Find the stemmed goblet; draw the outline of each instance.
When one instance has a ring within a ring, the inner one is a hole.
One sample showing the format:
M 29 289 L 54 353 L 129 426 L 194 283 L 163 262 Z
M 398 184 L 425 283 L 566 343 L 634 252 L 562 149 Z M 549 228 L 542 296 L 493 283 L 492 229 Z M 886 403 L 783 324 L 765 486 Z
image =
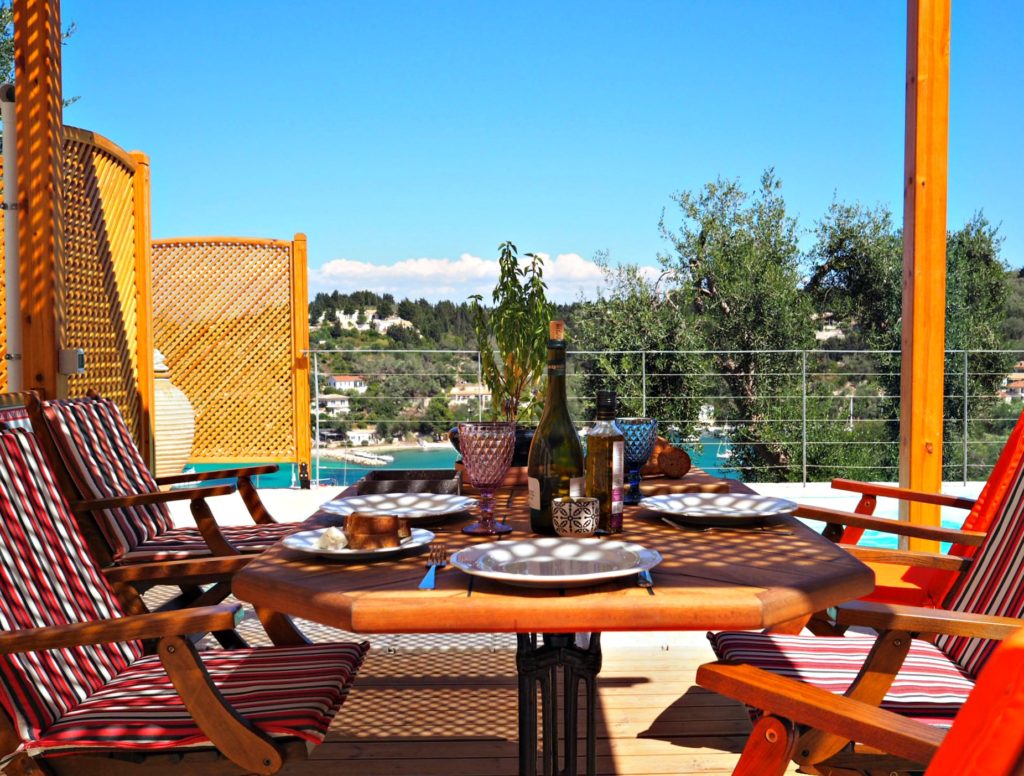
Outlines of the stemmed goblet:
M 494 517 L 495 491 L 502 483 L 510 467 L 515 447 L 515 424 L 506 422 L 459 422 L 459 440 L 465 471 L 470 483 L 480 492 L 480 521 L 462 528 L 463 532 L 473 535 L 499 535 L 511 532 L 512 528 L 504 523 L 497 523 Z
M 625 465 L 629 485 L 623 499 L 623 503 L 632 505 L 639 504 L 642 496 L 640 489 L 640 470 L 647 462 L 653 453 L 656 441 L 657 421 L 651 418 L 617 418 L 615 422 L 625 438 Z

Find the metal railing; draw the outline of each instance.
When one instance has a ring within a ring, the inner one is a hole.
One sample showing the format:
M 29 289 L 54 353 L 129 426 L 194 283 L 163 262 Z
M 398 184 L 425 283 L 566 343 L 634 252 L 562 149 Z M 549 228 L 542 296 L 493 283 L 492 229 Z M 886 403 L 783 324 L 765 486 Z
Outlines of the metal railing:
M 831 349 L 765 351 L 569 351 L 569 397 L 572 413 L 582 427 L 591 416 L 598 388 L 617 389 L 622 413 L 657 417 L 661 432 L 698 446 L 710 436 L 726 440 L 735 456 L 718 465 L 737 469 L 747 478 L 810 482 L 838 476 L 894 480 L 898 466 L 899 351 L 835 350 Z M 451 389 L 458 384 L 481 384 L 480 354 L 474 350 L 413 350 L 311 349 L 313 366 L 313 412 L 315 456 L 317 460 L 329 425 L 337 439 L 354 428 L 370 428 L 386 437 L 431 434 L 438 437 L 457 419 L 487 418 L 490 404 L 481 395 L 466 401 Z M 1019 413 L 1013 404 L 1024 398 L 1024 391 L 1010 381 L 1015 363 L 1024 357 L 1024 351 L 954 350 L 946 351 L 945 444 L 944 479 L 984 479 Z M 346 411 L 330 416 L 323 410 L 329 372 L 362 376 L 367 386 L 360 392 L 346 392 Z

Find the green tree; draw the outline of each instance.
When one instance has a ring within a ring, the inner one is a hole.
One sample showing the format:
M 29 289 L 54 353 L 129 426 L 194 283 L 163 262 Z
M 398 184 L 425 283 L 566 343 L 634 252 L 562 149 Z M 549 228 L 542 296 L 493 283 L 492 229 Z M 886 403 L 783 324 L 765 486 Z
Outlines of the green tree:
M 13 11 L 10 0 L 0 0 L 0 83 L 13 83 L 15 79 Z M 75 32 L 77 28 L 76 23 L 72 21 L 65 29 L 61 35 L 62 45 L 67 45 L 67 41 Z M 66 107 L 78 101 L 79 95 L 64 99 L 64 106 Z
M 713 353 L 713 362 L 731 398 L 730 420 L 735 421 L 733 463 L 742 468 L 748 478 L 795 478 L 799 473 L 795 468 L 800 439 L 798 398 L 800 393 L 799 370 L 792 350 L 811 347 L 814 342 L 810 298 L 798 287 L 800 262 L 796 220 L 787 215 L 779 181 L 771 169 L 763 173 L 758 190 L 746 193 L 737 181 L 716 180 L 695 193 L 683 192 L 674 196 L 682 222 L 673 230 L 663 214 L 660 226 L 663 237 L 671 243 L 674 252 L 659 258 L 678 286 L 678 298 L 691 307 L 694 332 L 705 350 Z

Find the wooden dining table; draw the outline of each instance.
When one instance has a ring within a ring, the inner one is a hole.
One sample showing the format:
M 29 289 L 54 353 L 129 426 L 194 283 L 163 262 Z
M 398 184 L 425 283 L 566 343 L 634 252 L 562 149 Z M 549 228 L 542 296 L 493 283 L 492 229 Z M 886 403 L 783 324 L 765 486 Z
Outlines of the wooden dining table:
M 587 737 L 587 773 L 593 773 L 595 760 L 593 716 L 596 676 L 600 669 L 600 632 L 615 631 L 730 630 L 761 629 L 799 621 L 810 614 L 870 593 L 875 583 L 871 569 L 790 515 L 770 518 L 757 525 L 725 528 L 675 527 L 664 522 L 662 514 L 641 507 L 626 507 L 623 533 L 610 538 L 630 541 L 660 552 L 664 560 L 651 570 L 653 588 L 644 588 L 635 574 L 587 587 L 519 587 L 471 576 L 450 565 L 438 570 L 433 591 L 417 588 L 425 572 L 425 547 L 372 562 L 340 562 L 297 552 L 279 544 L 262 553 L 233 578 L 234 595 L 255 605 L 264 618 L 278 612 L 359 633 L 518 633 L 520 774 L 536 774 L 540 733 L 543 773 L 577 773 L 576 736 L 566 736 L 560 766 L 557 732 L 559 673 L 563 690 L 563 730 L 575 731 L 578 683 L 586 687 Z M 531 537 L 525 491 L 517 487 L 498 501 L 506 507 L 497 511 L 515 529 L 504 541 Z M 485 541 L 459 531 L 474 518 L 464 513 L 429 527 L 452 551 Z M 340 516 L 320 509 L 304 525 L 313 528 L 344 522 Z M 729 485 L 734 492 L 752 492 L 740 482 Z M 538 732 L 538 687 L 542 722 Z

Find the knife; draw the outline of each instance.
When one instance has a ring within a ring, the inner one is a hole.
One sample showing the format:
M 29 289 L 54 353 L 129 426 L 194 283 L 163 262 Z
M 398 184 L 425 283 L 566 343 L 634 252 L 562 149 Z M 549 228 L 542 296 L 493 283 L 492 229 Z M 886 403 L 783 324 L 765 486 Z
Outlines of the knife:
M 642 587 L 646 588 L 649 594 L 653 596 L 655 592 L 653 588 L 653 581 L 651 576 L 649 570 L 643 570 L 638 573 L 638 584 Z

